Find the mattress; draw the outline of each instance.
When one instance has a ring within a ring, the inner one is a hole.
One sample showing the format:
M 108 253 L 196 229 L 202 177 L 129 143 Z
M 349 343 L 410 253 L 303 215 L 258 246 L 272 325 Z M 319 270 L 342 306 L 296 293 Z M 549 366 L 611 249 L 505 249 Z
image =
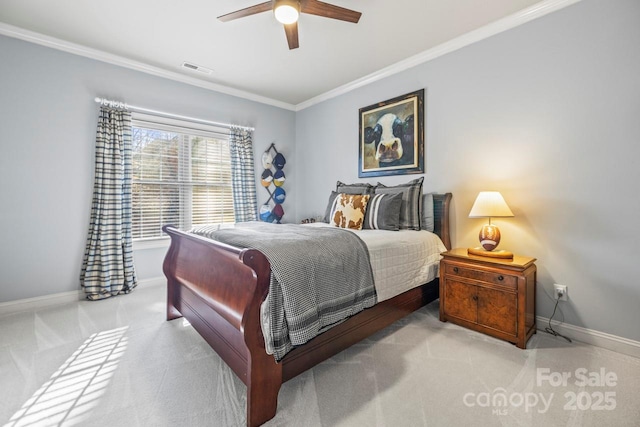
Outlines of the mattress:
M 441 258 L 440 253 L 447 251 L 441 239 L 435 234 L 424 230 L 419 231 L 411 230 L 390 231 L 365 229 L 357 231 L 349 230 L 359 236 L 365 243 L 369 250 L 378 302 L 389 299 L 413 288 L 429 282 L 439 276 L 439 262 Z M 326 223 L 313 223 L 304 225 L 311 227 L 333 227 Z

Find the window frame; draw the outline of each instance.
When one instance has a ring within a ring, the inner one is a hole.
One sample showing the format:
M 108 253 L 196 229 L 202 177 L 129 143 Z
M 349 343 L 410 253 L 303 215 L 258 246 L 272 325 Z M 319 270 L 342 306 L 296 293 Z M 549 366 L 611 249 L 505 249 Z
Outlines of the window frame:
M 137 112 L 132 112 L 131 124 L 133 137 L 133 128 L 140 128 L 175 133 L 185 136 L 193 136 L 211 139 L 221 139 L 229 141 L 230 133 L 228 128 L 197 122 L 192 119 L 184 120 Z M 165 248 L 170 245 L 170 237 L 163 234 L 162 236 L 133 238 L 133 250 L 140 249 Z M 191 142 L 183 139 L 178 145 L 178 183 L 184 171 L 183 167 L 188 164 L 191 168 L 191 153 L 189 149 Z M 192 206 L 192 201 L 185 201 L 183 191 L 180 189 L 178 210 L 181 224 L 184 216 L 189 216 L 187 223 L 191 226 L 193 217 Z M 188 161 L 183 160 L 185 154 L 190 157 Z M 189 198 L 193 196 L 193 192 L 189 191 Z M 132 185 L 138 181 L 134 181 L 132 175 Z M 233 190 L 230 194 L 233 198 Z

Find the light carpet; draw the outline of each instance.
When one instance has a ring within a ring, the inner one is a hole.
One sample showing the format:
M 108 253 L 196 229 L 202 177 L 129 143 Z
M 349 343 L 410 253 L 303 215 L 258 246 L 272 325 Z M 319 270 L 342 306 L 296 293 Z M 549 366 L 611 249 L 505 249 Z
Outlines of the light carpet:
M 567 342 L 539 331 L 522 351 L 513 345 L 439 320 L 437 301 L 284 384 L 280 391 L 277 415 L 266 426 L 604 426 L 640 426 L 640 359 L 584 344 Z M 245 387 L 184 319 L 165 322 L 165 289 L 161 285 L 135 289 L 133 293 L 102 301 L 82 301 L 0 317 L 0 426 L 241 426 L 245 424 Z

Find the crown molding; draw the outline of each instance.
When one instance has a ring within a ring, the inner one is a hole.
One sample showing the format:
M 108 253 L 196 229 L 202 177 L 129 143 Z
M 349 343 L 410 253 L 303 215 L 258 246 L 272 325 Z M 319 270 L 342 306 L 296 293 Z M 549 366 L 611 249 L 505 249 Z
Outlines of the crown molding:
M 172 71 L 140 62 L 124 57 L 45 35 L 8 24 L 0 22 L 0 34 L 62 51 L 134 70 L 175 81 L 237 97 L 264 104 L 270 105 L 295 112 L 295 105 L 265 97 L 241 90 L 191 77 Z
M 526 23 L 543 16 L 579 2 L 583 0 L 544 0 L 539 3 L 465 34 L 382 69 L 301 103 L 295 105 L 295 111 L 300 111 L 314 105 L 347 93 L 356 89 L 401 72 L 467 46 Z
M 544 0 L 539 3 L 475 30 L 358 79 L 295 105 L 226 86 L 206 81 L 109 53 L 45 35 L 0 22 L 0 34 L 85 57 L 191 85 L 233 96 L 292 111 L 300 111 L 322 102 L 339 96 L 382 79 L 404 71 L 492 36 L 508 30 L 579 2 L 583 0 Z

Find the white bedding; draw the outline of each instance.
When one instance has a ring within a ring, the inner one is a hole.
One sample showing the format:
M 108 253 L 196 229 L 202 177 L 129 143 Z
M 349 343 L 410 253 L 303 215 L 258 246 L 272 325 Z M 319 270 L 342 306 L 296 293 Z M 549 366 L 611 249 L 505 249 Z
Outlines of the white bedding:
M 398 231 L 368 230 L 351 231 L 359 236 L 368 247 L 377 296 L 377 301 L 382 302 L 408 290 L 429 282 L 439 276 L 439 267 L 440 255 L 446 248 L 440 238 L 435 234 L 427 231 L 403 230 Z M 265 349 L 268 354 L 273 354 L 273 350 L 270 345 L 270 340 L 269 297 L 261 305 L 260 314 L 262 331 L 265 338 Z M 326 223 L 312 223 L 304 225 L 311 227 L 334 227 Z
M 367 229 L 358 231 L 350 230 L 359 236 L 366 244 L 369 250 L 378 302 L 389 299 L 408 290 L 426 283 L 439 276 L 439 268 L 440 254 L 447 249 L 436 234 L 423 230 L 419 231 L 409 230 L 392 231 Z M 312 227 L 333 227 L 326 223 L 313 223 L 304 225 Z

